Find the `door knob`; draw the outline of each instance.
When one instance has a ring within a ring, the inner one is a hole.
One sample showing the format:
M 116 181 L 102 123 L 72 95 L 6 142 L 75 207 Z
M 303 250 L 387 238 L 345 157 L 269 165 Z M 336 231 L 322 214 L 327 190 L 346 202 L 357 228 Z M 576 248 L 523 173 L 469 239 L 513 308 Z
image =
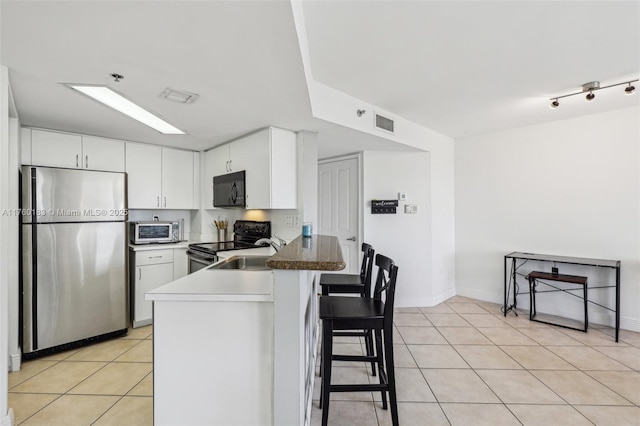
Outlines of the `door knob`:
M 356 237 L 354 235 L 353 237 L 347 238 L 347 241 L 356 241 Z

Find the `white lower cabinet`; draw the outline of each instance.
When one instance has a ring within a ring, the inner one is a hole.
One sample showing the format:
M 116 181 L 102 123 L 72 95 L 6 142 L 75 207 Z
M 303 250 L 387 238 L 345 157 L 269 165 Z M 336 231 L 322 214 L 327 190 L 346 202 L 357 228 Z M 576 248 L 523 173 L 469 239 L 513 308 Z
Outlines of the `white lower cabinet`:
M 173 249 L 174 262 L 173 265 L 173 279 L 174 281 L 187 275 L 188 275 L 188 266 L 187 247 L 183 248 L 177 248 Z
M 174 249 L 160 249 L 156 250 L 134 251 L 130 249 L 130 279 L 131 319 L 133 328 L 151 324 L 153 315 L 152 308 L 152 303 L 143 299 L 145 293 L 170 282 L 174 280 Z

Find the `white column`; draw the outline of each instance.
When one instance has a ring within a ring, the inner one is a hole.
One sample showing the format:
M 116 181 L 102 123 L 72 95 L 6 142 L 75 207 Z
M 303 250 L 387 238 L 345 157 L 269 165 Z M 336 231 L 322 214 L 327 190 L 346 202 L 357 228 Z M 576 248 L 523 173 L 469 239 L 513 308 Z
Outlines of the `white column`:
M 310 421 L 311 401 L 313 390 L 317 337 L 317 320 L 315 286 L 313 280 L 314 272 L 297 270 L 274 270 L 274 419 L 273 424 L 279 426 L 295 426 L 308 425 Z
M 9 216 L 0 214 L 0 426 L 13 425 L 13 415 L 8 406 L 8 310 L 8 274 L 8 257 L 10 241 L 8 237 L 9 223 Z M 9 165 L 9 93 L 8 70 L 5 66 L 0 66 L 0 211 L 9 207 L 9 174 L 11 169 Z

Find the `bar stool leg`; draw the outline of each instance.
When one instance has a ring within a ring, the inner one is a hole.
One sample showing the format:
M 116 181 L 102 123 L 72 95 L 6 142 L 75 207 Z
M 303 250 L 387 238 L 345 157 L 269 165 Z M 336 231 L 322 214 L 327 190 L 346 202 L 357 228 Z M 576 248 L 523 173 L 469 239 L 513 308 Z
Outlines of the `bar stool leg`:
M 382 330 L 376 328 L 375 332 L 376 348 L 376 355 L 378 367 L 380 384 L 384 384 L 385 375 L 384 360 L 384 356 L 382 338 Z M 384 410 L 388 409 L 386 391 L 382 389 L 381 394 L 383 408 Z
M 398 426 L 399 424 L 397 405 L 397 399 L 395 381 L 394 359 L 393 350 L 393 340 L 391 327 L 385 327 L 384 334 L 385 357 L 387 370 L 387 376 L 389 393 L 389 397 L 391 408 L 392 426 Z
M 322 362 L 322 378 L 320 406 L 322 409 L 322 426 L 328 426 L 328 421 L 330 398 L 331 372 L 332 352 L 333 323 L 329 320 L 325 320 L 323 323 L 323 327 Z
M 372 331 L 370 330 L 366 330 L 365 333 L 366 333 L 365 338 L 365 343 L 366 355 L 369 356 L 374 356 Z M 375 361 L 371 361 L 371 366 L 372 376 L 376 376 L 376 374 Z

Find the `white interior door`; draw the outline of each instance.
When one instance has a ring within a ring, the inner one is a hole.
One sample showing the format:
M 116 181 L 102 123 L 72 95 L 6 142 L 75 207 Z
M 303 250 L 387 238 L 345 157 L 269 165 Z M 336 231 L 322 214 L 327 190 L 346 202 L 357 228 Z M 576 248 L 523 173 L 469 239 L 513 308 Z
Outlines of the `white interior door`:
M 340 160 L 321 162 L 318 167 L 318 191 L 319 201 L 318 208 L 319 234 L 336 236 L 339 240 L 346 267 L 341 273 L 358 274 L 360 269 L 359 220 L 358 205 L 359 201 L 358 162 L 356 158 L 349 158 Z

